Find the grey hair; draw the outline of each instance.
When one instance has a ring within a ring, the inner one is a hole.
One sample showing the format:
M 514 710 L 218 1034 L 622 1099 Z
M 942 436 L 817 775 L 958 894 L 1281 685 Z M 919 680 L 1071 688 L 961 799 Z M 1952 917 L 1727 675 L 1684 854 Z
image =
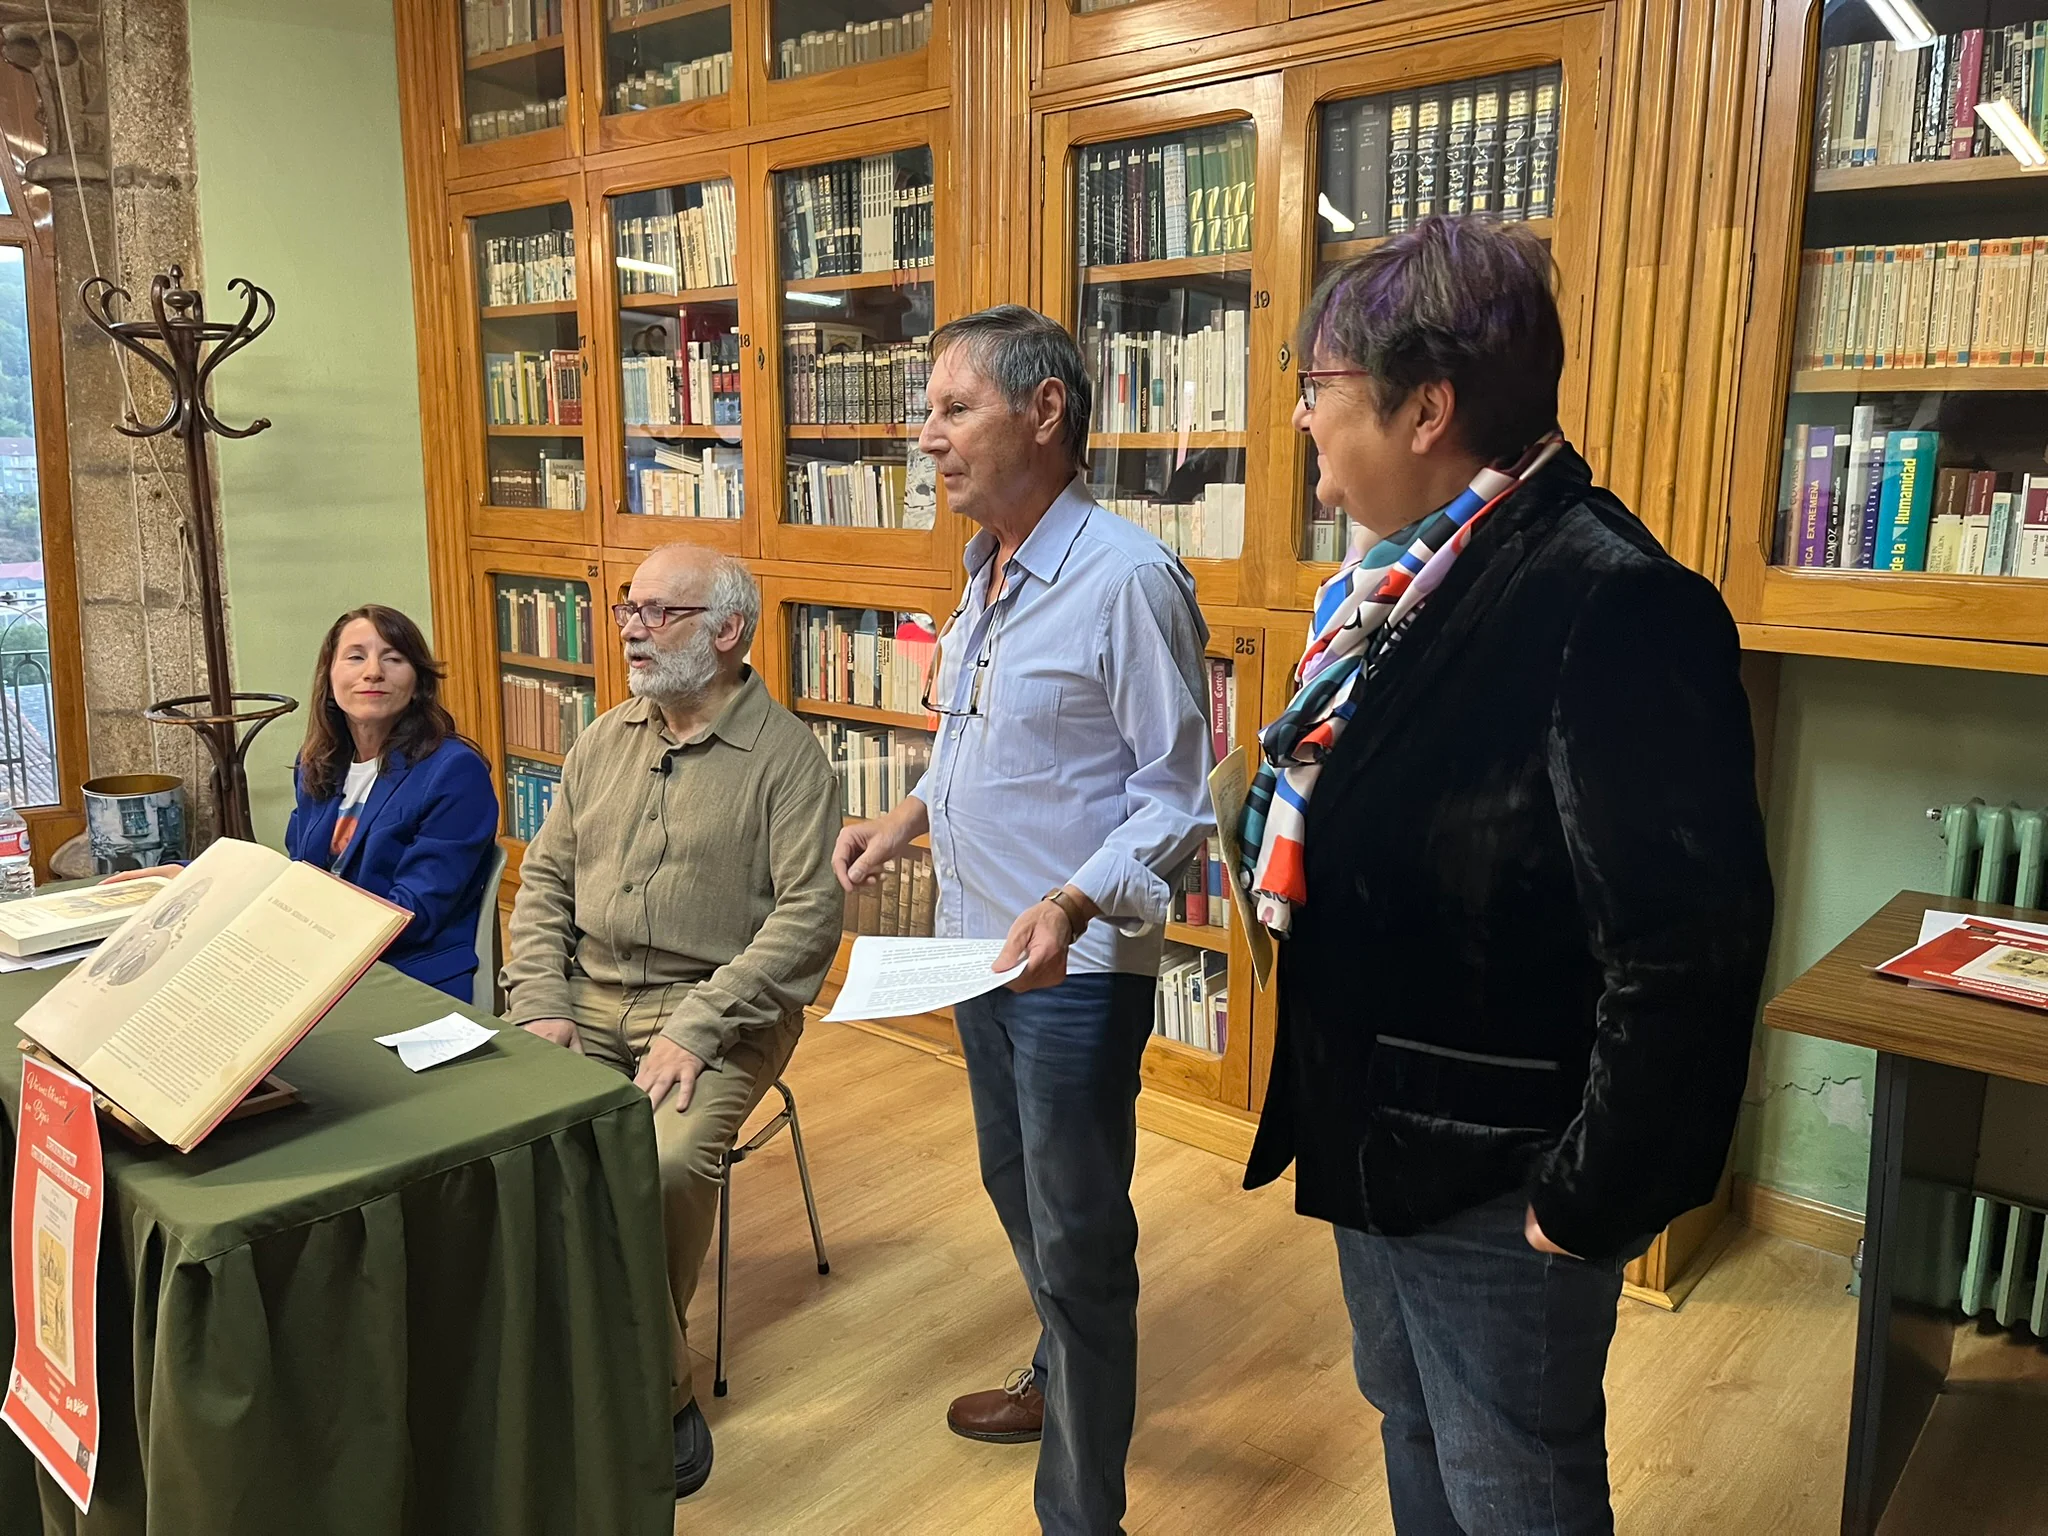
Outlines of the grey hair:
M 1013 412 L 1024 410 L 1043 381 L 1056 378 L 1065 388 L 1062 441 L 1074 466 L 1085 467 L 1093 392 L 1080 349 L 1068 331 L 1048 317 L 1023 305 L 1001 305 L 957 318 L 941 327 L 931 338 L 928 355 L 935 362 L 956 343 L 966 348 L 976 368 L 1001 390 Z
M 742 620 L 738 652 L 742 657 L 749 653 L 758 625 L 761 612 L 761 594 L 757 580 L 747 566 L 735 557 L 721 553 L 714 556 L 705 615 L 708 627 L 715 632 L 729 618 L 736 615 Z

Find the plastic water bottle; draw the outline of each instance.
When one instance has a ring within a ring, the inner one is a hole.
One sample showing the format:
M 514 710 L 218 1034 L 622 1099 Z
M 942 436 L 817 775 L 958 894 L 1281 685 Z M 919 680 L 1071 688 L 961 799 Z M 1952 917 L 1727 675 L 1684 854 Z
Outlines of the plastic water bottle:
M 26 821 L 11 804 L 0 802 L 0 900 L 8 900 L 32 894 L 36 886 L 31 860 L 30 833 Z

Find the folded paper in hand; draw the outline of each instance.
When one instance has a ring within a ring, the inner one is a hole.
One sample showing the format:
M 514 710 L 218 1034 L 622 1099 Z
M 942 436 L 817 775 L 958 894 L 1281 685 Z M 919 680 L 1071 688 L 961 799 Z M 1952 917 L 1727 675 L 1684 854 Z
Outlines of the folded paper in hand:
M 481 1026 L 460 1014 L 452 1013 L 442 1018 L 406 1031 L 375 1038 L 377 1043 L 395 1048 L 403 1064 L 412 1071 L 418 1072 L 469 1053 L 496 1034 L 496 1030 Z
M 991 969 L 1004 941 L 864 936 L 856 938 L 849 960 L 847 977 L 826 1021 L 887 1019 L 929 1012 L 990 992 L 1023 974 L 1023 962 L 1002 973 Z

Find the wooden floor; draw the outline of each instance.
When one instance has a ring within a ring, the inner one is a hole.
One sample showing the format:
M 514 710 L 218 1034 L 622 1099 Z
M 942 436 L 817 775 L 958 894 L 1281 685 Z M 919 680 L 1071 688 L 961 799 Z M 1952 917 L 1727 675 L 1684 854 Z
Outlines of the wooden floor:
M 786 1137 L 736 1171 L 729 1398 L 711 1397 L 714 1271 L 709 1264 L 690 1320 L 700 1394 L 716 1438 L 716 1467 L 707 1488 L 677 1507 L 677 1532 L 1029 1532 L 1035 1447 L 968 1443 L 944 1429 L 944 1405 L 958 1392 L 992 1386 L 1029 1358 L 1036 1328 L 1007 1244 L 978 1182 L 966 1078 L 957 1066 L 843 1026 L 812 1024 L 786 1076 L 801 1112 L 833 1273 L 817 1276 Z M 1245 1194 L 1236 1164 L 1143 1132 L 1134 1194 L 1143 1230 L 1140 1417 L 1129 1463 L 1129 1531 L 1390 1532 L 1376 1416 L 1356 1392 L 1329 1228 L 1291 1213 L 1291 1183 Z M 1609 1369 L 1610 1447 L 1619 1529 L 1624 1533 L 1831 1533 L 1837 1531 L 1855 1317 L 1844 1259 L 1745 1231 L 1676 1316 L 1625 1300 Z

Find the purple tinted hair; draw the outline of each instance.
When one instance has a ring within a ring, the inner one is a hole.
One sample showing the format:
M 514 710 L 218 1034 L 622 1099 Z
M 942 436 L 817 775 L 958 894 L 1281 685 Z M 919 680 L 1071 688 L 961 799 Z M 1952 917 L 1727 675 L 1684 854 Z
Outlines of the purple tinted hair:
M 1558 384 L 1564 361 L 1564 338 L 1552 290 L 1553 264 L 1548 249 L 1527 229 L 1460 218 L 1432 217 L 1331 272 L 1319 286 L 1301 320 L 1298 343 L 1303 359 L 1365 370 L 1382 421 L 1400 407 L 1420 384 L 1447 379 L 1455 392 L 1454 428 L 1464 448 L 1490 463 L 1512 459 L 1556 425 Z

